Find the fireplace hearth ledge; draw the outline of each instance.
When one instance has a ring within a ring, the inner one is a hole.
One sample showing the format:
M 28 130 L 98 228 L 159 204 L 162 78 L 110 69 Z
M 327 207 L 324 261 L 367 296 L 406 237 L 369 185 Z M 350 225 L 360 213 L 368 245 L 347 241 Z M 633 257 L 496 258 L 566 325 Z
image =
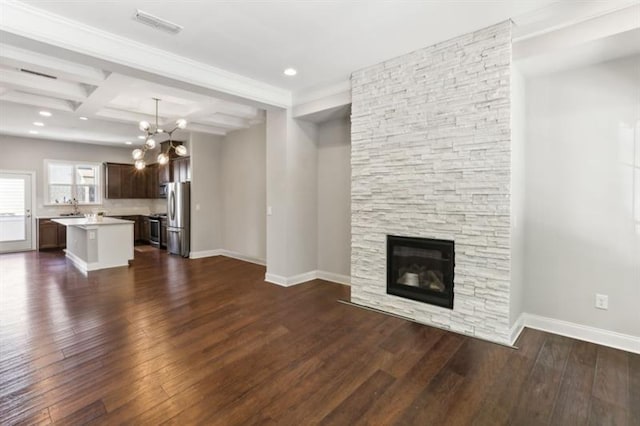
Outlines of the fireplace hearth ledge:
M 427 323 L 416 320 L 412 318 L 396 314 L 386 311 L 355 303 L 347 300 L 338 299 L 336 302 L 362 309 L 409 321 L 418 324 L 439 329 L 464 336 L 476 339 L 493 344 L 517 350 L 520 348 L 514 344 L 508 344 L 485 338 L 472 334 L 465 333 L 447 328 L 438 326 L 431 323 Z M 516 335 L 516 340 L 519 335 L 524 327 L 520 327 L 520 329 Z

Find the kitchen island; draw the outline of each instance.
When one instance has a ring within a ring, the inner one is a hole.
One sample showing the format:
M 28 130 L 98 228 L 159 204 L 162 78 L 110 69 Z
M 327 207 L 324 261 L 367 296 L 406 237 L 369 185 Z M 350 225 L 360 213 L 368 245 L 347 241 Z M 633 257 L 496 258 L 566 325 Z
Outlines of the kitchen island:
M 66 257 L 73 262 L 76 267 L 85 272 L 108 268 L 123 266 L 128 266 L 130 260 L 134 258 L 133 238 L 134 234 L 134 221 L 111 218 L 106 217 L 99 221 L 85 218 L 57 218 L 51 220 L 66 227 Z

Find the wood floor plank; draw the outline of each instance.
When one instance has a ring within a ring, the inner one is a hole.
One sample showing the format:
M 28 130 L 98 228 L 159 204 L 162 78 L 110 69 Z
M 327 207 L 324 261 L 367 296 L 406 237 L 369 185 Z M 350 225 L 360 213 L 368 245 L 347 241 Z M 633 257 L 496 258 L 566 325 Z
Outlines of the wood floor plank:
M 548 424 L 555 405 L 556 399 L 573 340 L 560 336 L 549 335 L 539 353 L 535 364 L 529 376 L 523 385 L 523 390 L 518 403 L 515 407 L 511 417 L 514 424 L 523 425 L 531 425 Z
M 551 422 L 552 424 L 573 425 L 582 425 L 587 424 L 589 417 L 590 403 L 594 377 L 596 369 L 597 349 L 597 345 L 586 342 L 577 341 L 573 343 L 559 393 L 557 398 Z
M 639 424 L 640 410 L 640 356 L 525 328 L 514 350 L 336 302 L 349 297 L 349 287 L 317 280 L 286 288 L 264 282 L 265 267 L 219 256 L 200 259 L 184 259 L 159 250 L 136 251 L 134 265 L 82 274 L 65 259 L 63 252 L 0 254 L 0 424 L 210 424 L 214 425 L 387 424 L 467 424 L 490 425 L 513 424 Z
M 629 425 L 640 425 L 640 354 L 629 354 L 629 421 Z
M 602 401 L 625 408 L 629 406 L 629 386 L 628 353 L 620 350 L 604 347 L 599 347 L 597 351 L 597 362 L 593 390 L 593 396 Z

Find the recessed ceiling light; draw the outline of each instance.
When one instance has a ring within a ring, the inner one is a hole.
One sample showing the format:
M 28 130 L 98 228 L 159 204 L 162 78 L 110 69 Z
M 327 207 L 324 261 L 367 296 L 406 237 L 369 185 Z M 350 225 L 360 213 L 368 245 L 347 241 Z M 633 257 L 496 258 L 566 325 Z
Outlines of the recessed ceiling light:
M 288 68 L 284 70 L 284 74 L 288 76 L 295 76 L 297 74 L 297 70 L 293 68 Z
M 79 119 L 84 121 L 88 120 L 88 118 L 83 116 L 80 116 Z
M 40 127 L 44 126 L 44 123 L 40 122 L 33 122 L 33 125 Z
M 127 145 L 131 145 L 133 143 L 130 141 L 125 141 L 126 146 Z
M 144 140 L 145 138 L 145 136 L 141 135 L 140 135 L 136 137 L 139 138 L 137 139 Z
M 38 131 L 34 130 L 30 130 L 29 132 L 30 134 L 34 134 L 34 135 L 39 133 Z
M 51 117 L 52 115 L 52 113 L 48 111 L 41 111 L 38 113 L 42 116 L 47 117 Z

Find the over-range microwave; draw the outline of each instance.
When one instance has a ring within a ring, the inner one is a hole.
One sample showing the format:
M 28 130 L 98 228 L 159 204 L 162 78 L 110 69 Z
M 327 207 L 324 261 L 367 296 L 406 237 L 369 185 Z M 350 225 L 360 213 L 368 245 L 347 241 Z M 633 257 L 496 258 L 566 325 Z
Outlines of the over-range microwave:
M 159 185 L 159 190 L 158 194 L 159 198 L 167 198 L 168 190 L 168 184 L 166 183 Z

